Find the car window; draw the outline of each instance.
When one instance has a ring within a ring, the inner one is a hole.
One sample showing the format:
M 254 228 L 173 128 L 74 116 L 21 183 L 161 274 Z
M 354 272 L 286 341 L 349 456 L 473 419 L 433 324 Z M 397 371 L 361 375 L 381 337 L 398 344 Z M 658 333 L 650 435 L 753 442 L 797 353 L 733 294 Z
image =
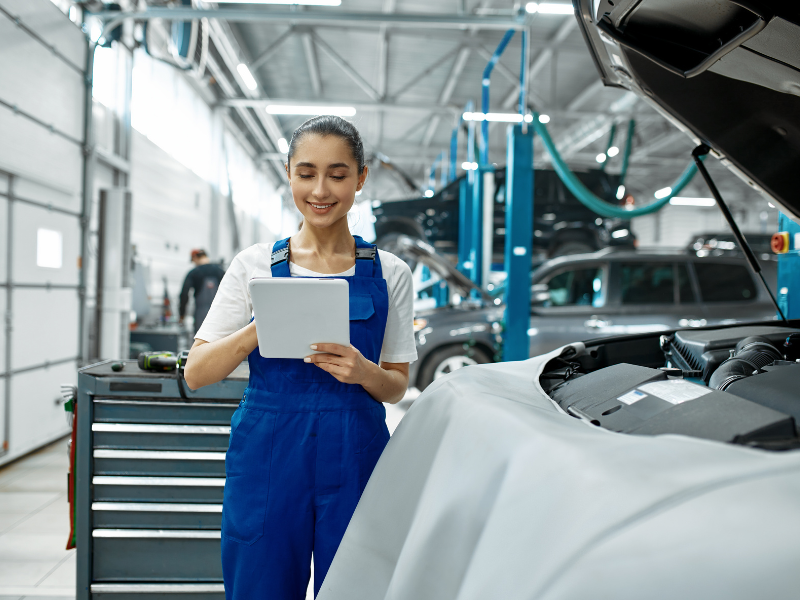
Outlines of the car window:
M 706 302 L 738 302 L 753 301 L 756 297 L 756 289 L 752 278 L 744 265 L 736 265 L 715 263 L 695 262 L 695 268 L 699 283 L 702 300 Z
M 674 272 L 672 263 L 638 263 L 620 263 L 621 303 L 625 305 L 658 304 L 674 304 Z
M 545 306 L 591 306 L 596 307 L 604 305 L 605 294 L 604 269 L 594 267 L 564 271 L 552 277 L 547 281 L 549 297 L 549 301 L 545 302 Z
M 687 266 L 684 264 L 678 264 L 677 267 L 679 295 L 679 300 L 681 304 L 692 303 L 696 302 L 688 272 Z

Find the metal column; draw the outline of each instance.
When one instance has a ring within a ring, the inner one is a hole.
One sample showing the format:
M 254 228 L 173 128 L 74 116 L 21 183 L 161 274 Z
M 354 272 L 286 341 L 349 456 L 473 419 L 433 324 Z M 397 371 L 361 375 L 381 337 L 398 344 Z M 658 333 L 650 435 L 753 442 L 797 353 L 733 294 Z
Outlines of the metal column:
M 504 345 L 503 359 L 508 361 L 529 359 L 530 287 L 533 217 L 533 128 L 526 128 L 521 124 L 508 127 L 507 147 L 505 264 L 507 273 Z
M 471 215 L 472 205 L 471 184 L 470 180 L 473 179 L 471 172 L 459 182 L 459 220 L 458 243 L 458 266 L 460 271 L 468 277 L 471 277 L 470 250 L 472 246 L 471 241 Z

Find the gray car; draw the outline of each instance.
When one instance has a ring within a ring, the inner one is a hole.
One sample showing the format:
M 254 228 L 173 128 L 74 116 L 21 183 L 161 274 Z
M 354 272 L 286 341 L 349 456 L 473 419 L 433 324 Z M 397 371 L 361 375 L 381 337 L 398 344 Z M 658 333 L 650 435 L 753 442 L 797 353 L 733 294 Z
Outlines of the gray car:
M 576 340 L 588 340 L 626 334 L 638 334 L 757 320 L 774 320 L 775 311 L 763 286 L 754 277 L 743 259 L 735 257 L 695 257 L 678 251 L 638 252 L 606 249 L 595 253 L 562 257 L 546 261 L 531 276 L 530 356 L 536 356 Z M 434 380 L 464 366 L 491 362 L 502 358 L 503 305 L 502 300 L 503 286 L 498 286 L 492 295 L 482 291 L 428 244 L 402 235 L 400 255 L 415 269 L 423 263 L 436 275 L 417 291 L 418 306 L 424 306 L 427 300 L 434 307 L 415 311 L 416 344 L 419 358 L 410 368 L 410 383 L 422 391 Z
M 757 320 L 771 320 L 775 318 L 775 310 L 763 285 L 753 275 L 743 257 L 697 257 L 678 252 L 636 252 L 603 250 L 592 254 L 576 255 L 549 260 L 532 274 L 532 306 L 530 336 L 530 352 L 532 357 L 571 342 L 627 334 L 636 334 Z

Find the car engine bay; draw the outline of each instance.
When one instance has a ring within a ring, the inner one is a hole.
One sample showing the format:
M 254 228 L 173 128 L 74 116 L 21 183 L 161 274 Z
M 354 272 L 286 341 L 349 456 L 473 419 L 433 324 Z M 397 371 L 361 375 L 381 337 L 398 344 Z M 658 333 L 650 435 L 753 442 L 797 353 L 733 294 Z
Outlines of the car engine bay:
M 800 329 L 770 325 L 749 325 L 710 329 L 680 330 L 668 335 L 653 334 L 567 346 L 561 356 L 550 360 L 540 378 L 542 388 L 560 408 L 570 415 L 593 425 L 617 432 L 639 435 L 675 434 L 772 450 L 800 449 Z

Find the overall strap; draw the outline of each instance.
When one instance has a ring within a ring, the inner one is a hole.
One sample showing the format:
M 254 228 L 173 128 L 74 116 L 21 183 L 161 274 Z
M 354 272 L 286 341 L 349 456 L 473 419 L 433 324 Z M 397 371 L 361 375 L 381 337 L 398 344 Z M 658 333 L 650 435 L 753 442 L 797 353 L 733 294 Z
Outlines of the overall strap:
M 271 273 L 273 277 L 291 277 L 289 265 L 289 238 L 284 239 L 276 242 L 273 246 L 271 258 Z
M 366 277 L 382 278 L 382 270 L 378 251 L 376 246 L 365 241 L 359 236 L 353 236 L 356 242 L 356 261 L 355 276 Z

